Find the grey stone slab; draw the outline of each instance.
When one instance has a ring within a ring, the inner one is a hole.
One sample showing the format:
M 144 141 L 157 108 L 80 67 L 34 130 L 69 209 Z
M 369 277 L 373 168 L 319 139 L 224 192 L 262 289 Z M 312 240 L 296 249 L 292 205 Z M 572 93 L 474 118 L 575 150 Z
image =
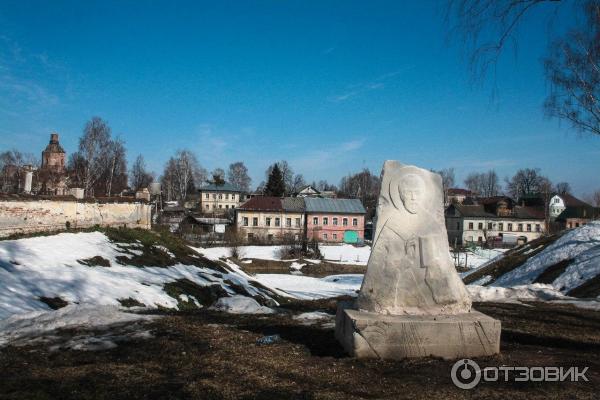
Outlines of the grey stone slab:
M 467 313 L 448 315 L 386 315 L 350 309 L 339 306 L 336 318 L 336 338 L 350 355 L 360 358 L 400 359 L 432 356 L 446 359 L 467 358 L 492 355 L 500 352 L 501 322 L 474 310 Z

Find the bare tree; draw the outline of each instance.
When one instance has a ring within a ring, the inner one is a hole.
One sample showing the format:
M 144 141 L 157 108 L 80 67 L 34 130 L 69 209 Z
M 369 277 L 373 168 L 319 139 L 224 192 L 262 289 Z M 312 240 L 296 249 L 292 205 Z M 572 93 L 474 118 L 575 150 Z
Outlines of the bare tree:
M 20 192 L 23 179 L 23 167 L 27 165 L 36 166 L 40 164 L 38 160 L 32 153 L 23 153 L 18 150 L 14 149 L 0 153 L 0 171 L 2 174 L 2 180 L 0 190 L 6 192 Z
M 560 182 L 556 184 L 556 192 L 560 194 L 570 194 L 572 190 L 571 189 L 570 184 L 567 182 Z
M 148 187 L 152 182 L 154 178 L 152 174 L 147 171 L 145 162 L 144 158 L 140 153 L 137 157 L 132 167 L 130 175 L 131 177 L 131 184 L 132 188 L 136 191 L 140 189 Z
M 588 24 L 570 32 L 565 37 L 555 41 L 550 54 L 545 61 L 545 68 L 546 74 L 551 84 L 551 92 L 545 103 L 545 108 L 548 115 L 569 121 L 576 130 L 600 135 L 600 1 L 589 1 L 584 5 Z
M 574 128 L 581 132 L 600 134 L 600 104 L 598 100 L 600 95 L 600 0 L 582 0 L 571 2 L 552 0 L 448 0 L 447 19 L 451 26 L 451 31 L 460 37 L 465 45 L 473 78 L 480 80 L 485 77 L 490 69 L 494 71 L 499 58 L 509 44 L 516 48 L 518 42 L 517 33 L 518 28 L 530 14 L 538 19 L 544 9 L 556 12 L 562 7 L 574 5 L 575 10 L 584 13 L 586 18 L 582 18 L 576 13 L 571 23 L 572 29 L 550 43 L 548 54 L 544 61 L 546 79 L 550 82 L 550 92 L 544 104 L 546 115 L 570 122 Z
M 229 165 L 227 177 L 229 182 L 237 187 L 241 190 L 245 192 L 250 192 L 251 179 L 248 174 L 248 170 L 244 163 L 239 161 Z
M 489 197 L 498 195 L 500 191 L 500 183 L 497 174 L 494 170 L 490 170 L 484 173 L 470 173 L 467 177 L 464 182 L 465 186 L 471 191 L 482 197 Z
M 356 174 L 343 177 L 340 182 L 338 194 L 342 197 L 353 198 L 359 198 L 367 210 L 368 217 L 372 217 L 374 214 L 381 185 L 380 178 L 371 174 L 370 170 L 365 168 L 360 172 Z
M 292 190 L 292 194 L 297 194 L 306 184 L 305 180 L 302 174 L 296 174 L 293 179 Z
M 93 195 L 93 189 L 96 183 L 106 169 L 108 152 L 111 140 L 110 139 L 111 129 L 105 121 L 98 117 L 93 117 L 85 126 L 83 135 L 80 139 L 79 144 L 79 153 L 85 162 L 82 173 L 83 181 L 83 185 L 86 195 Z
M 455 176 L 454 168 L 446 168 L 439 171 L 433 171 L 440 175 L 442 179 L 442 185 L 444 198 L 443 200 L 446 205 L 448 197 L 448 189 L 454 186 Z
M 106 196 L 111 196 L 113 192 L 113 186 L 119 186 L 115 188 L 117 192 L 124 189 L 127 183 L 127 173 L 126 150 L 124 146 L 124 142 L 119 138 L 114 139 L 109 142 L 106 152 L 106 167 L 102 179 L 104 186 Z
M 194 154 L 188 150 L 178 150 L 175 156 L 169 159 L 165 167 L 161 181 L 165 189 L 168 200 L 174 199 L 181 201 L 185 200 L 189 192 L 192 191 L 206 179 L 206 171 L 201 167 Z
M 551 191 L 551 187 L 549 179 L 541 175 L 539 168 L 527 168 L 518 170 L 512 178 L 506 180 L 506 187 L 507 191 L 514 199 L 518 199 L 524 196 L 536 194 L 537 195 L 541 194 L 547 191 Z

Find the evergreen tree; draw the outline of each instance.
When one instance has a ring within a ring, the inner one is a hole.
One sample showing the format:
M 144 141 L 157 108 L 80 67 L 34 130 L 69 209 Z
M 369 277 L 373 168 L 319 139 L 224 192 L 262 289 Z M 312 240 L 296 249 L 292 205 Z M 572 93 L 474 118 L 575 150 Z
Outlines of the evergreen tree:
M 265 195 L 270 196 L 280 197 L 284 195 L 285 191 L 285 184 L 282 173 L 277 163 L 275 163 L 271 169 L 265 189 Z

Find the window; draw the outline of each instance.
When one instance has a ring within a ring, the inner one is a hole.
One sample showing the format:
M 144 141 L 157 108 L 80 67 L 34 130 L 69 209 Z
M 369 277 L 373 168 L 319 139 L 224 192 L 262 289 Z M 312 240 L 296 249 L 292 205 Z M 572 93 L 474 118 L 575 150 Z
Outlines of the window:
M 278 227 L 280 226 L 280 222 L 281 222 L 280 218 L 275 218 L 275 226 Z
M 207 204 L 205 208 L 208 209 L 209 209 L 209 205 Z
M 207 199 L 209 199 L 209 195 L 207 192 L 205 195 L 206 200 Z
M 493 228 L 493 224 L 490 222 L 488 222 L 488 230 L 492 230 Z
M 530 232 L 531 232 L 531 228 L 532 228 L 531 224 L 527 224 L 527 231 Z
M 460 222 L 457 222 L 456 225 L 456 230 L 460 230 Z
M 482 236 L 479 236 L 478 238 L 478 242 L 480 242 L 480 244 L 483 240 Z
M 473 222 L 469 222 L 468 227 L 471 231 L 473 228 Z
M 253 226 L 258 226 L 258 217 L 253 217 Z
M 229 199 L 229 194 L 225 194 L 225 199 L 229 200 L 227 199 Z
M 343 226 L 348 226 L 348 218 L 343 218 Z
M 579 227 L 581 225 L 579 223 L 575 223 L 575 227 Z
M 253 233 L 248 233 L 247 238 L 248 236 L 248 240 L 252 240 L 254 236 Z
M 318 225 L 318 217 L 314 217 L 313 220 L 313 225 Z
M 499 231 L 503 231 L 504 227 L 504 224 L 503 223 L 499 223 L 498 225 L 499 227 Z
M 212 197 L 214 199 L 216 199 L 216 194 L 213 194 Z
M 248 226 L 248 217 L 243 217 L 243 226 Z
M 323 225 L 328 225 L 328 217 L 323 217 Z
M 222 194 L 219 194 L 218 197 L 220 199 L 224 198 L 223 197 Z
M 268 234 L 267 237 L 268 241 L 272 241 L 273 239 L 273 234 Z
M 335 233 L 333 233 L 333 239 L 336 240 L 337 240 L 337 234 Z
M 326 240 L 328 239 L 328 235 L 327 233 L 323 233 L 322 236 L 323 239 Z
M 523 224 L 518 224 L 518 231 L 522 232 L 523 230 Z
M 338 219 L 339 218 L 335 217 L 333 219 L 333 225 L 336 226 L 338 225 Z
M 536 224 L 536 232 L 541 232 L 541 226 L 540 224 Z
M 512 231 L 513 229 L 513 225 L 512 223 L 508 223 L 507 229 L 508 231 Z
M 483 224 L 484 223 L 480 222 L 478 224 L 478 229 L 481 230 L 483 229 Z
M 233 194 L 231 196 L 232 200 L 235 200 L 235 196 L 237 195 Z
M 222 204 L 219 204 L 218 208 L 219 206 L 220 210 L 222 208 Z
M 286 218 L 286 227 L 291 227 L 291 225 L 292 219 L 290 218 Z
M 266 227 L 267 226 L 271 226 L 271 218 L 269 217 L 268 216 L 265 220 Z
M 225 208 L 228 209 L 229 207 L 229 205 L 225 205 Z
M 295 221 L 295 225 L 296 227 L 300 227 L 301 223 L 301 219 L 300 218 L 296 218 Z
M 357 218 L 353 218 L 352 223 L 353 226 L 358 226 L 358 220 Z

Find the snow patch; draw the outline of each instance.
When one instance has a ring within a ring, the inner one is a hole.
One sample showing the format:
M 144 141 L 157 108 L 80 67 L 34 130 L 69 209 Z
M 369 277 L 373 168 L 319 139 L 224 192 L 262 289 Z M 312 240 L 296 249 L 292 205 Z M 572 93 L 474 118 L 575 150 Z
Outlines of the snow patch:
M 236 314 L 270 314 L 275 312 L 274 310 L 268 307 L 262 306 L 255 300 L 249 297 L 239 295 L 235 295 L 230 297 L 223 297 L 218 299 L 209 309 Z

